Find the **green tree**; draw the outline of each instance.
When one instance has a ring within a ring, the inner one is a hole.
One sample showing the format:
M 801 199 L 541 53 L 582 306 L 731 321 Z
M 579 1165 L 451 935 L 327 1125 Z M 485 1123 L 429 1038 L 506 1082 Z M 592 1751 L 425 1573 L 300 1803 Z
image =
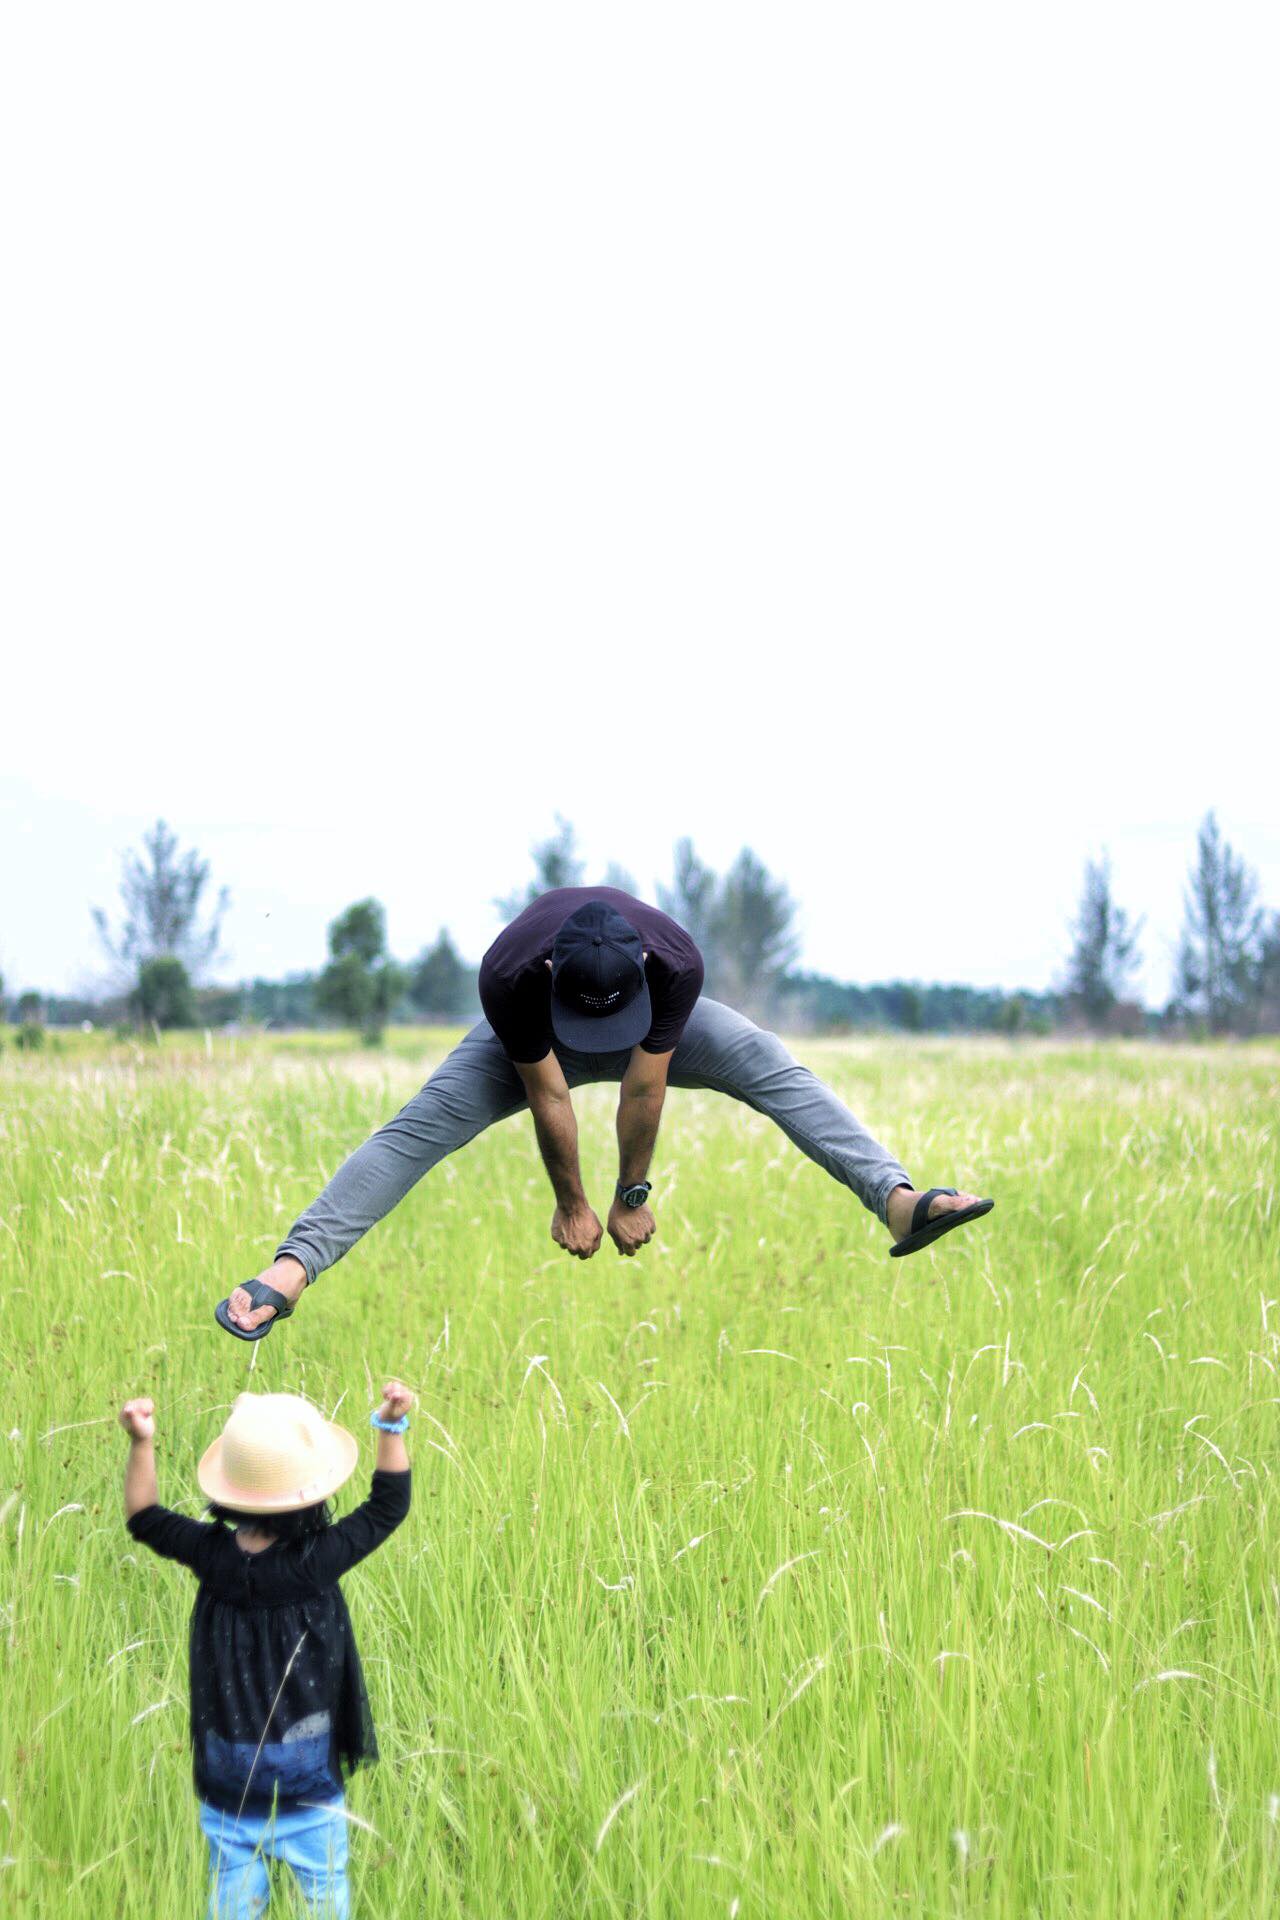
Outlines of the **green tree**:
M 535 870 L 534 878 L 525 887 L 495 901 L 498 910 L 508 922 L 544 893 L 556 889 L 581 885 L 584 866 L 577 852 L 576 835 L 572 824 L 557 813 L 555 833 L 530 848 Z
M 920 1032 L 924 1025 L 924 1001 L 920 988 L 913 983 L 903 983 L 900 993 L 899 1018 L 902 1028 L 909 1032 Z
M 997 1028 L 1012 1039 L 1026 1029 L 1028 1017 L 1026 1001 L 1021 994 L 1014 994 L 1004 999 L 997 1015 Z
M 372 898 L 353 904 L 329 926 L 330 961 L 315 983 L 315 1002 L 321 1010 L 359 1029 L 368 1044 L 379 1043 L 387 1021 L 406 988 L 406 973 L 387 954 L 384 909 Z
M 1205 1021 L 1213 1034 L 1248 1031 L 1254 1017 L 1258 966 L 1263 943 L 1263 913 L 1257 902 L 1257 876 L 1223 839 L 1214 812 L 1210 810 L 1200 828 L 1196 861 L 1185 896 L 1183 929 L 1176 967 L 1175 1003 L 1180 1012 Z
M 1139 963 L 1137 943 L 1143 922 L 1131 922 L 1126 912 L 1115 903 L 1112 893 L 1109 860 L 1104 856 L 1100 862 L 1087 861 L 1081 904 L 1073 927 L 1074 945 L 1067 965 L 1065 987 L 1070 1005 L 1091 1027 L 1102 1028 L 1123 996 L 1129 980 Z
M 762 1016 L 769 1010 L 781 981 L 799 951 L 799 940 L 794 928 L 796 909 L 783 883 L 773 878 L 756 855 L 744 847 L 720 884 L 714 918 L 714 945 L 722 984 L 736 1007 Z
M 410 1000 L 419 1011 L 431 1015 L 455 1016 L 469 1011 L 476 1005 L 476 971 L 465 963 L 458 954 L 447 929 L 442 929 L 433 945 L 424 951 L 411 970 L 408 992 Z
M 1269 923 L 1263 930 L 1259 945 L 1253 996 L 1255 1004 L 1257 1025 L 1262 1031 L 1270 1033 L 1280 1032 L 1280 914 L 1273 914 Z
M 658 905 L 689 933 L 702 954 L 708 983 L 713 991 L 718 983 L 719 966 L 715 943 L 719 888 L 717 876 L 697 855 L 691 839 L 685 836 L 675 846 L 673 877 L 670 887 L 659 885 L 657 889 Z
M 143 855 L 126 853 L 120 891 L 124 913 L 120 931 L 113 931 L 102 908 L 90 909 L 105 951 L 124 974 L 135 975 L 143 962 L 161 956 L 174 956 L 181 960 L 192 978 L 197 978 L 217 957 L 222 922 L 230 902 L 224 887 L 203 923 L 201 915 L 209 880 L 209 865 L 192 849 L 180 855 L 177 837 L 161 819 L 143 839 Z
M 761 1018 L 770 1011 L 799 947 L 794 929 L 795 907 L 783 883 L 773 878 L 754 852 L 744 847 L 727 874 L 720 877 L 699 858 L 689 838 L 677 842 L 671 886 L 658 888 L 659 905 L 691 935 L 703 955 L 708 991 Z
M 246 1019 L 268 1026 L 312 1026 L 316 1024 L 315 989 L 317 976 L 306 972 L 287 975 L 283 981 L 253 980 L 243 992 L 242 1009 Z
M 189 973 L 183 961 L 175 954 L 160 954 L 141 962 L 136 986 L 131 997 L 131 1004 L 140 1024 L 164 1030 L 195 1027 L 198 1023 L 195 998 Z
M 638 897 L 637 883 L 629 870 L 616 861 L 610 861 L 606 868 L 603 884 L 608 887 Z
M 34 1051 L 40 1049 L 45 1044 L 44 1013 L 43 1003 L 39 993 L 29 990 L 18 996 L 15 1011 L 18 1028 L 15 1038 L 15 1045 L 22 1050 Z

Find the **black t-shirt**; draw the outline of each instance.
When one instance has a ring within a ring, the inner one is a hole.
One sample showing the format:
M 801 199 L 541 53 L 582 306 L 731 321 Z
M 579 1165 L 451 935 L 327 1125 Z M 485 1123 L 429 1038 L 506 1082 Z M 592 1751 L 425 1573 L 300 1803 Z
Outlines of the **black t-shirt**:
M 704 966 L 699 951 L 689 934 L 665 913 L 618 889 L 602 886 L 554 889 L 535 900 L 502 933 L 481 960 L 478 991 L 485 1015 L 511 1061 L 529 1065 L 544 1060 L 553 1045 L 550 974 L 547 965 L 557 932 L 567 918 L 588 902 L 599 901 L 611 907 L 638 931 L 646 954 L 645 969 L 653 1016 L 650 1031 L 640 1044 L 647 1051 L 658 1055 L 675 1049 L 702 987 Z
M 374 1471 L 369 1498 L 351 1514 L 313 1536 L 250 1553 L 238 1546 L 233 1528 L 224 1523 L 196 1521 L 155 1504 L 134 1514 L 127 1524 L 134 1539 L 159 1554 L 187 1565 L 200 1580 L 188 1637 L 194 1782 L 199 1798 L 222 1809 L 265 1811 L 274 1803 L 331 1798 L 341 1791 L 344 1775 L 377 1756 L 376 1741 L 350 1616 L 337 1581 L 399 1526 L 410 1508 L 410 1473 Z

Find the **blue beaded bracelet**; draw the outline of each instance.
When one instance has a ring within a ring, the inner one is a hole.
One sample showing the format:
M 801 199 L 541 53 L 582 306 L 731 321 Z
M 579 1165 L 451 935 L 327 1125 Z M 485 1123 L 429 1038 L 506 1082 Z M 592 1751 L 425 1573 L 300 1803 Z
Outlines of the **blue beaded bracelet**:
M 393 1435 L 403 1434 L 409 1428 L 409 1416 L 405 1414 L 393 1421 L 383 1420 L 376 1409 L 370 1414 L 370 1424 L 381 1431 Z

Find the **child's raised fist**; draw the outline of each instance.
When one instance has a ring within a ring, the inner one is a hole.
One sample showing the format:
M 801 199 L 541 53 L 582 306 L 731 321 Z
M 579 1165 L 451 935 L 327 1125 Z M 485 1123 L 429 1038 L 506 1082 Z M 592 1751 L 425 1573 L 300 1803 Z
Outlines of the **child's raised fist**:
M 413 1402 L 412 1392 L 399 1380 L 394 1379 L 385 1383 L 383 1391 L 383 1401 L 380 1410 L 381 1417 L 391 1420 L 397 1420 L 407 1414 Z
M 150 1441 L 155 1435 L 154 1403 L 150 1398 L 139 1398 L 127 1402 L 122 1408 L 119 1415 L 120 1423 L 134 1441 Z

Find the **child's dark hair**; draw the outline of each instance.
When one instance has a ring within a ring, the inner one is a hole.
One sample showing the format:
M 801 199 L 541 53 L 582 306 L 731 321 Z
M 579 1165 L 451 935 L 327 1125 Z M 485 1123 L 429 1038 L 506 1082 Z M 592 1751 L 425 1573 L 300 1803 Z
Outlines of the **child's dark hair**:
M 250 1525 L 270 1533 L 283 1543 L 294 1543 L 308 1540 L 328 1527 L 332 1520 L 331 1503 L 324 1501 L 299 1509 L 269 1514 L 248 1514 L 216 1502 L 209 1502 L 206 1511 L 214 1520 L 233 1526 Z

